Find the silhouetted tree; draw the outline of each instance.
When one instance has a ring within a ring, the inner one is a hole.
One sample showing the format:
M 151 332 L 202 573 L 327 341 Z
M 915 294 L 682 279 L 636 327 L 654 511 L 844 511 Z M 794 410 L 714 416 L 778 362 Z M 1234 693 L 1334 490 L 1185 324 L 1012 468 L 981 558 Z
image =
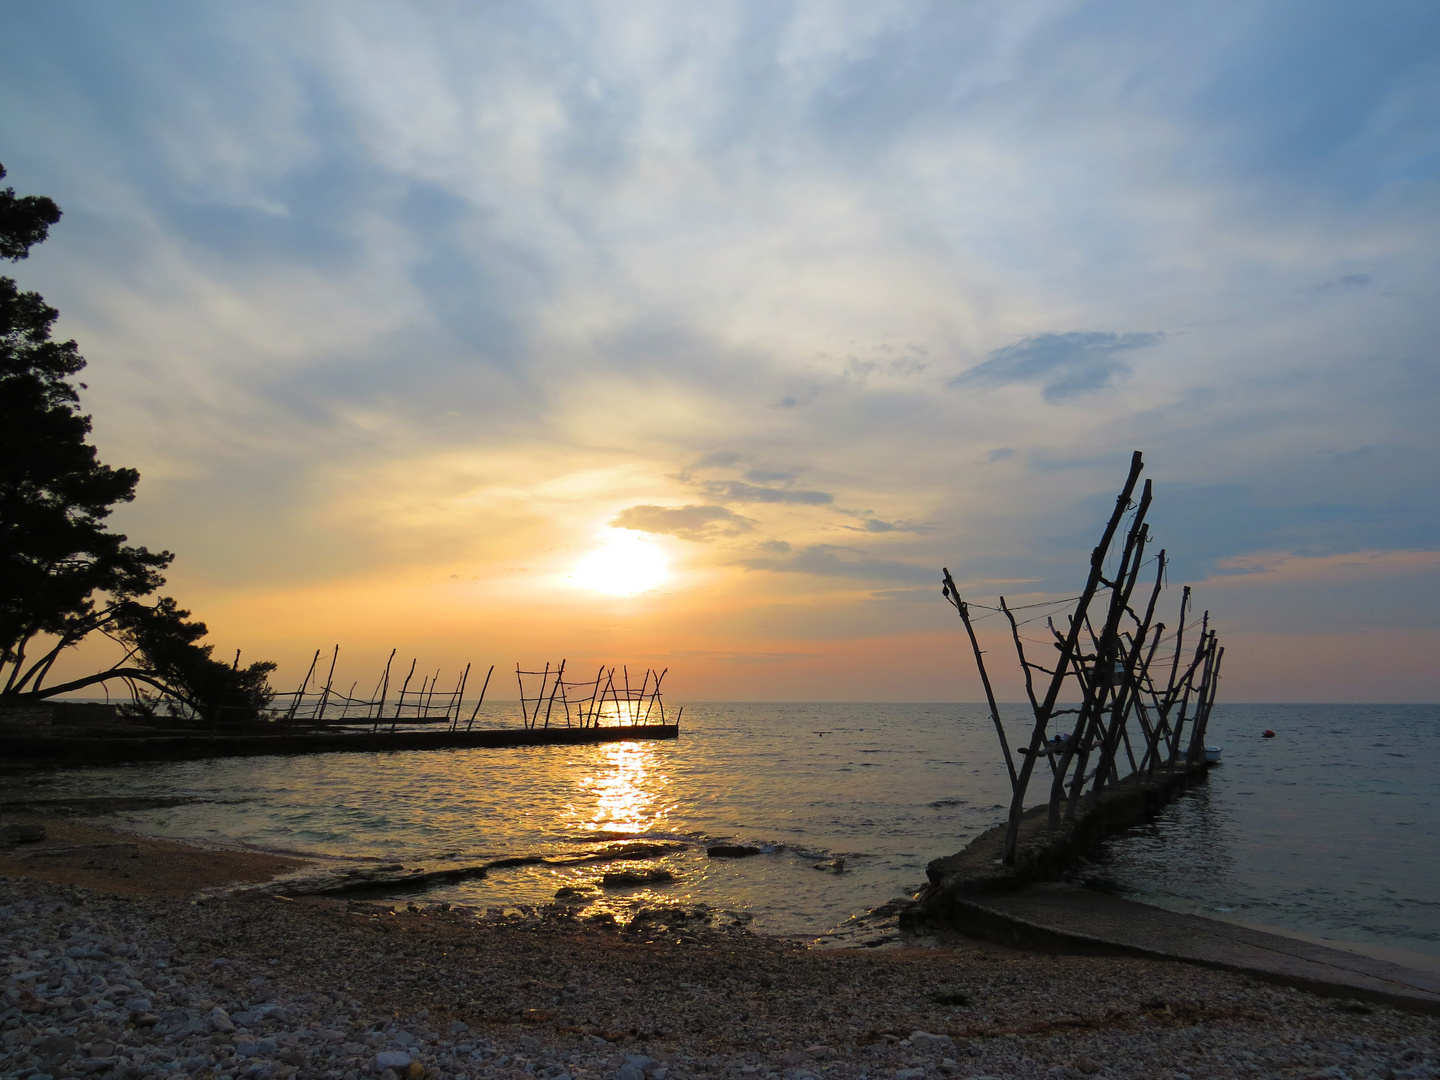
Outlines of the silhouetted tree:
M 162 573 L 174 557 L 168 552 L 153 552 L 104 527 L 114 505 L 133 500 L 138 471 L 103 465 L 88 440 L 92 421 L 80 411 L 76 375 L 86 367 L 74 341 L 55 342 L 50 334 L 58 313 L 35 292 L 21 292 L 13 279 L 0 276 L 0 679 L 0 697 L 43 698 L 121 679 L 137 694 L 142 683 L 173 710 L 215 718 L 223 707 L 253 714 L 270 700 L 266 678 L 275 666 L 264 661 L 242 669 L 210 659 L 211 647 L 199 644 L 207 629 L 166 597 L 150 607 L 138 602 L 164 584 Z M 22 260 L 62 216 L 54 201 L 42 196 L 16 196 L 12 187 L 0 191 L 0 259 Z M 45 685 L 54 664 L 63 653 L 96 632 L 122 644 L 124 658 L 111 668 L 59 684 Z

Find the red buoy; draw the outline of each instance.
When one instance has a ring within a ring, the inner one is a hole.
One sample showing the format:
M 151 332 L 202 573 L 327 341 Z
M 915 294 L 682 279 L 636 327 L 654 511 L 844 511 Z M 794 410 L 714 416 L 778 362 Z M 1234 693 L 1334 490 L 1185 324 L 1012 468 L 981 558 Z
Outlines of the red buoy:
M 1275 738 L 1275 732 L 1267 728 L 1263 733 L 1263 738 Z

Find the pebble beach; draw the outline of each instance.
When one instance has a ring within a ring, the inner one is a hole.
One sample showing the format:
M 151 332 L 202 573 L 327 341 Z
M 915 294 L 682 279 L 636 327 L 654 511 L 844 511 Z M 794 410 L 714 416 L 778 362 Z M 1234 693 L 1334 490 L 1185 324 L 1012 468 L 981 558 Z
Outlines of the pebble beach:
M 907 938 L 873 949 L 819 949 L 804 939 L 758 936 L 743 919 L 702 908 L 650 908 L 625 925 L 562 905 L 482 910 L 448 904 L 261 897 L 195 899 L 227 882 L 262 881 L 294 866 L 294 860 L 137 838 L 75 821 L 58 823 L 61 855 L 46 859 L 0 852 L 0 962 L 6 964 L 0 1006 L 0 1076 L 31 1080 L 95 1077 L 104 1080 L 320 1080 L 459 1078 L 572 1080 L 938 1080 L 943 1077 L 1123 1077 L 1195 1080 L 1208 1077 L 1440 1078 L 1440 1019 L 1368 1004 L 1323 998 L 1242 976 L 1165 961 L 1025 953 L 949 935 Z

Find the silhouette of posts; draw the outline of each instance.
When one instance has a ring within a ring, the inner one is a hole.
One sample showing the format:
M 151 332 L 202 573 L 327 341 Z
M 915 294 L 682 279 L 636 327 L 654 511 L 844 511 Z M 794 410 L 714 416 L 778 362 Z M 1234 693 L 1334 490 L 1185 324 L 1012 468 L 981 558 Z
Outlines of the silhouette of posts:
M 1003 596 L 987 615 L 974 616 L 977 605 L 963 599 L 947 567 L 942 574 L 942 595 L 956 608 L 967 634 L 1012 786 L 1003 859 L 1014 862 L 1027 794 L 1037 763 L 1044 758 L 1051 773 L 1048 819 L 1052 827 L 1075 816 L 1088 790 L 1092 797 L 1128 778 L 1197 765 L 1205 761 L 1205 735 L 1218 688 L 1223 653 L 1205 612 L 1193 658 L 1181 668 L 1192 591 L 1184 587 L 1176 629 L 1167 640 L 1165 623 L 1154 621 L 1168 566 L 1164 549 L 1153 558 L 1154 581 L 1144 593 L 1143 612 L 1134 603 L 1151 537 L 1146 519 L 1153 500 L 1152 483 L 1146 479 L 1138 503 L 1133 497 L 1144 466 L 1138 450 L 1090 562 L 1085 588 L 1070 600 L 1030 607 L 1067 607 L 1063 629 L 1055 625 L 1055 613 L 1045 617 L 1049 637 L 1038 641 L 1037 659 L 1053 649 L 1053 668 L 1027 654 L 1023 620 Z M 1015 751 L 1022 760 L 1016 766 L 974 623 L 995 613 L 1004 616 L 1023 677 L 1031 719 L 1030 741 Z M 1169 668 L 1162 685 L 1151 675 L 1159 656 L 1158 669 Z M 1079 699 L 1074 705 L 1060 706 L 1061 695 Z M 1121 751 L 1130 773 L 1121 776 Z M 1062 731 L 1060 717 L 1075 717 Z M 1183 741 L 1188 718 L 1190 739 Z

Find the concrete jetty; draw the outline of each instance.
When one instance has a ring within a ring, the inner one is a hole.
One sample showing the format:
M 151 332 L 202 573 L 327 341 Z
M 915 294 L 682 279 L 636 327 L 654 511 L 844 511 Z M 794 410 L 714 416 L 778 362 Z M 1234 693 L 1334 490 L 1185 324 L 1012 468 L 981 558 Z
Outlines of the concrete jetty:
M 671 740 L 679 737 L 679 724 L 643 724 L 614 726 L 488 729 L 471 731 L 369 731 L 220 734 L 192 733 L 100 737 L 68 735 L 0 735 L 0 760 L 61 766 L 106 764 L 160 760 L 190 760 L 218 757 L 289 755 L 343 752 L 378 752 L 575 745 L 646 740 Z

